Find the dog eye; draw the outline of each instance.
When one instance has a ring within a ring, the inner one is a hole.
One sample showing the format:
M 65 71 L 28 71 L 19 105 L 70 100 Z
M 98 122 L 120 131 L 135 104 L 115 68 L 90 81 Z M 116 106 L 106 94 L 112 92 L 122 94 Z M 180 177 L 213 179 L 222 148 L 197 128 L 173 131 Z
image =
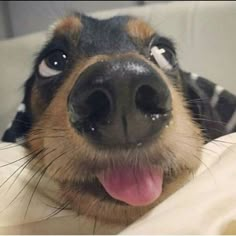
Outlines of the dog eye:
M 156 62 L 159 67 L 165 70 L 170 71 L 168 70 L 173 70 L 177 64 L 177 60 L 175 52 L 169 45 L 159 42 L 154 42 L 150 48 L 150 59 Z
M 41 76 L 45 77 L 49 77 L 54 76 L 59 74 L 64 70 L 66 66 L 68 61 L 68 57 L 67 56 L 63 51 L 59 50 L 55 50 L 46 56 L 42 61 L 39 66 L 39 72 Z

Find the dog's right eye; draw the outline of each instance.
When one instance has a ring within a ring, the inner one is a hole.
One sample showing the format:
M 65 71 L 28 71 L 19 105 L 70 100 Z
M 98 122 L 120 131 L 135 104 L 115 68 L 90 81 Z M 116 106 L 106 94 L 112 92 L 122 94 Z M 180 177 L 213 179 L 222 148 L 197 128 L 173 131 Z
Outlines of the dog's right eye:
M 63 51 L 59 50 L 55 50 L 47 55 L 41 62 L 39 66 L 39 74 L 43 77 L 51 77 L 60 74 L 65 68 L 68 62 L 68 58 L 66 54 Z

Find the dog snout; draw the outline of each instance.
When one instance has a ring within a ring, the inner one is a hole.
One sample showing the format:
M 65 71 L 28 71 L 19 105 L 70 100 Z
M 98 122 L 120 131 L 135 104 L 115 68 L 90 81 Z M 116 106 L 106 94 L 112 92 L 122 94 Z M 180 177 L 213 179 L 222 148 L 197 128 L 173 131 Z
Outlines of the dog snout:
M 131 58 L 121 58 L 108 61 L 98 62 L 88 67 L 78 78 L 69 96 L 68 102 L 68 106 L 70 121 L 73 127 L 81 134 L 86 136 L 90 141 L 101 145 L 116 146 L 121 146 L 140 145 L 158 135 L 170 120 L 171 114 L 171 95 L 167 85 L 158 73 L 151 66 L 141 59 Z

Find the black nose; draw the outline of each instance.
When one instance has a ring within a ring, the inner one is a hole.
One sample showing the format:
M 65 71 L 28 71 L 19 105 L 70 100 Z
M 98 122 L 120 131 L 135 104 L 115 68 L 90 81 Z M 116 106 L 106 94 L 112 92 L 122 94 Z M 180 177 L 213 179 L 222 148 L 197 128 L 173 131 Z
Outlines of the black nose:
M 110 61 L 99 62 L 87 68 L 79 77 L 69 96 L 68 103 L 68 107 L 71 123 L 81 134 L 86 136 L 92 142 L 103 145 L 120 146 L 140 145 L 158 135 L 168 122 L 171 115 L 171 98 L 169 89 L 158 73 L 149 65 L 140 59 L 130 58 L 124 59 L 114 59 Z

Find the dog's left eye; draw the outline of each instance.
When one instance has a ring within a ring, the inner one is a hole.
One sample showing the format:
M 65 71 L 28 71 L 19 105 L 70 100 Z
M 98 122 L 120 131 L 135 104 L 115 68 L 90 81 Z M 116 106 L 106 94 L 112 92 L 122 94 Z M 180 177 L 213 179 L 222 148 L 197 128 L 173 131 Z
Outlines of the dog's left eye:
M 158 65 L 163 69 L 168 71 L 173 69 L 176 65 L 177 61 L 176 62 L 176 57 L 174 53 L 170 48 L 159 45 L 161 46 L 155 46 L 151 48 L 151 57 L 152 55 Z
M 55 50 L 46 56 L 41 62 L 39 66 L 39 74 L 43 77 L 51 77 L 60 74 L 65 68 L 68 62 L 68 57 L 63 51 L 59 50 Z
M 172 48 L 171 43 L 167 40 L 163 38 L 156 38 L 155 36 L 151 42 L 149 47 L 150 49 L 150 59 L 155 61 L 155 62 L 158 66 L 166 71 L 168 71 L 172 70 L 176 67 L 177 63 L 176 53 L 175 52 L 174 48 Z

